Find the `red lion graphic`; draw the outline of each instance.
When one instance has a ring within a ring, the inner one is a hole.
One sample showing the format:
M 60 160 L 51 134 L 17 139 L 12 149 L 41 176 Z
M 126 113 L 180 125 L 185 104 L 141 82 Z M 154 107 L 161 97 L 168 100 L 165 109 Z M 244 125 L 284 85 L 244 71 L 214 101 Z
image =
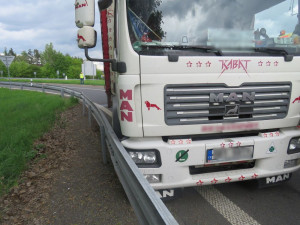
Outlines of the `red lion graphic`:
M 152 104 L 148 101 L 145 101 L 146 106 L 148 109 L 149 110 L 152 108 L 156 108 L 157 110 L 161 110 L 156 104 Z
M 299 104 L 300 102 L 300 96 L 296 98 L 293 102 L 294 104 L 297 100 Z

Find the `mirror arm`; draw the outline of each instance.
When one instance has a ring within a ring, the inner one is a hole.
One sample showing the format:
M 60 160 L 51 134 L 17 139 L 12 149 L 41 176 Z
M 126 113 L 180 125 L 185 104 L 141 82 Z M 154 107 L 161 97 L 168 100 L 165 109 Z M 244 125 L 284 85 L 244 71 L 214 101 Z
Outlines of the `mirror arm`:
M 85 57 L 90 61 L 100 62 L 104 62 L 113 63 L 113 60 L 111 59 L 101 59 L 91 58 L 88 54 L 88 47 L 84 47 L 85 53 Z
M 127 69 L 126 67 L 126 63 L 124 62 L 119 62 L 114 59 L 101 59 L 91 58 L 88 54 L 88 47 L 86 47 L 84 49 L 85 51 L 85 55 L 88 60 L 91 61 L 99 62 L 110 63 L 112 64 L 112 71 L 120 73 L 126 73 Z

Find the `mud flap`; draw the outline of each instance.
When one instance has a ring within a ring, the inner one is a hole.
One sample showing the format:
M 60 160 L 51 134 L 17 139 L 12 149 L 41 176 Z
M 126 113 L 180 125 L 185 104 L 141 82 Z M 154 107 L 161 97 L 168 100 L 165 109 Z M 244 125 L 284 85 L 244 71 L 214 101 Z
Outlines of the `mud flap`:
M 182 195 L 182 189 L 180 188 L 176 188 L 178 189 L 169 189 L 155 190 L 156 193 L 162 201 L 166 201 L 173 200 L 177 198 Z
M 281 184 L 290 180 L 292 176 L 292 173 L 289 173 L 285 174 L 277 175 L 270 177 L 269 177 L 258 179 L 258 186 L 259 188 L 263 188 L 267 187 L 274 186 Z

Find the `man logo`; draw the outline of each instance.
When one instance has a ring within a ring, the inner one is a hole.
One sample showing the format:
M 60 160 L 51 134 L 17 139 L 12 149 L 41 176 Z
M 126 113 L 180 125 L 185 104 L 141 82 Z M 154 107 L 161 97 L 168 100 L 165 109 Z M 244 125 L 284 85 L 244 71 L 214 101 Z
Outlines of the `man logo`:
M 224 101 L 227 102 L 237 102 L 244 101 L 242 102 L 252 101 L 252 103 L 255 99 L 255 92 L 247 93 L 249 92 L 244 92 L 242 93 L 242 97 L 239 97 L 235 92 L 228 94 L 227 100 L 225 96 L 224 98 L 224 93 L 214 94 L 216 93 L 210 93 L 210 103 L 223 103 Z
M 285 174 L 276 176 L 271 177 L 267 177 L 266 180 L 266 184 L 276 183 L 285 181 L 290 179 L 290 174 Z

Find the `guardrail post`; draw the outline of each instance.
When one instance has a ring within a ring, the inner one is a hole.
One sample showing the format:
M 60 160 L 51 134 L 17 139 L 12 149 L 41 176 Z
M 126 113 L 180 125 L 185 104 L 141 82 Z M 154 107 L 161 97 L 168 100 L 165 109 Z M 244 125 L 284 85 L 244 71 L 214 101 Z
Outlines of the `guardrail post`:
M 42 92 L 45 93 L 45 89 L 43 83 L 42 86 Z
M 71 92 L 71 97 L 74 97 L 74 92 Z
M 85 98 L 83 96 L 82 100 L 83 98 L 83 107 L 82 109 L 83 113 L 82 111 L 84 117 L 85 115 Z
M 64 98 L 64 89 L 62 87 L 61 92 L 61 97 Z
M 91 107 L 92 106 L 88 105 L 88 115 L 89 125 L 91 128 Z
M 11 88 L 11 82 L 9 83 L 10 85 L 10 90 Z
M 21 84 L 21 90 L 23 90 L 23 84 Z
M 101 143 L 101 147 L 103 162 L 105 164 L 107 164 L 107 160 L 106 153 L 107 151 L 106 144 L 105 140 L 106 136 L 105 130 L 103 125 L 100 126 Z

